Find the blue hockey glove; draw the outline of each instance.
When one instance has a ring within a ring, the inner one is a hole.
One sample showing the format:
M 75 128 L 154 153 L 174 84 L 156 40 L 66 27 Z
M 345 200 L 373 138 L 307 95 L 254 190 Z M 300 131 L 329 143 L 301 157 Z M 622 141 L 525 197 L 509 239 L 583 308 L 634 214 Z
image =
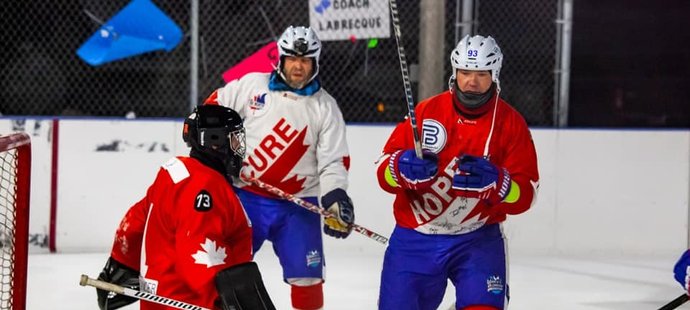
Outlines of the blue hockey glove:
M 321 205 L 335 216 L 328 218 L 324 219 L 324 233 L 335 238 L 346 238 L 351 232 L 355 217 L 352 201 L 344 190 L 338 188 L 329 192 L 321 198 Z
M 452 187 L 457 190 L 463 193 L 468 197 L 478 198 L 485 201 L 490 205 L 495 205 L 503 201 L 510 191 L 511 185 L 511 179 L 508 171 L 504 168 L 498 167 L 486 159 L 479 157 L 467 155 L 462 155 L 458 163 L 458 167 L 454 176 Z
M 674 268 L 674 276 L 677 281 L 683 286 L 684 290 L 690 294 L 690 250 L 686 250 L 679 259 Z
M 399 184 L 402 188 L 414 190 L 428 188 L 432 183 L 438 171 L 438 156 L 434 153 L 428 150 L 423 150 L 423 159 L 419 159 L 416 155 L 415 150 L 411 149 L 394 152 L 389 159 L 389 168 L 394 181 Z

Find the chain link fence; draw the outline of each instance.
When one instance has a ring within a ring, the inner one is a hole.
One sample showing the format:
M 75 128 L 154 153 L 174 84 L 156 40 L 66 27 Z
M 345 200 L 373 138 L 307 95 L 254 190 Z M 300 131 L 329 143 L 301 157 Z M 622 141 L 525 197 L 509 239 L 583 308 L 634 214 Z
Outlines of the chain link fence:
M 73 0 L 8 2 L 0 8 L 0 54 L 0 113 L 7 115 L 63 115 L 124 116 L 131 111 L 138 117 L 184 117 L 190 108 L 190 19 L 191 3 L 187 1 L 153 0 L 185 33 L 181 42 L 172 52 L 153 52 L 93 67 L 80 60 L 75 51 L 104 22 L 130 2 L 122 0 Z M 323 86 L 337 99 L 347 122 L 396 122 L 402 119 L 407 111 L 394 34 L 391 24 L 387 0 L 199 0 L 199 31 L 198 96 L 200 101 L 224 83 L 222 76 L 224 72 L 278 36 L 289 25 L 313 25 L 323 42 L 319 76 Z M 474 0 L 473 33 L 493 36 L 504 51 L 505 59 L 501 75 L 502 95 L 522 113 L 531 125 L 552 125 L 557 4 L 556 0 L 512 1 Z M 398 1 L 403 40 L 411 69 L 419 64 L 420 1 Z M 451 70 L 448 58 L 461 30 L 457 15 L 463 0 L 447 0 L 445 4 L 445 39 L 443 43 L 444 81 L 439 90 L 446 89 Z M 417 95 L 417 85 L 413 73 L 413 93 Z
M 558 12 L 558 1 L 546 0 L 519 1 L 482 0 L 478 2 L 476 33 L 494 36 L 504 55 L 504 60 L 500 76 L 502 97 L 522 113 L 529 125 L 551 126 L 553 122 L 555 65 L 557 28 L 555 22 Z

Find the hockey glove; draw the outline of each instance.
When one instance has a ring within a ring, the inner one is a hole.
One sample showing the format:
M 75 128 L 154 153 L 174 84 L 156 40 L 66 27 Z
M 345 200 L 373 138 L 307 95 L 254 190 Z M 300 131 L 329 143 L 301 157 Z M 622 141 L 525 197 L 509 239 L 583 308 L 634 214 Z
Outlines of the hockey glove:
M 110 257 L 102 271 L 98 276 L 98 280 L 107 282 L 138 291 L 139 289 L 139 272 L 129 268 Z M 120 308 L 130 304 L 138 300 L 138 299 L 124 295 L 120 295 L 100 289 L 96 289 L 99 308 L 102 310 L 111 310 Z
M 225 269 L 217 273 L 214 280 L 219 297 L 216 303 L 216 308 L 224 310 L 276 310 L 266 290 L 258 267 L 255 262 L 246 262 Z
M 438 171 L 438 156 L 434 153 L 427 150 L 423 150 L 423 159 L 419 159 L 413 149 L 398 151 L 392 154 L 389 159 L 389 168 L 394 181 L 403 188 L 414 190 L 428 188 L 432 183 Z
M 462 155 L 458 163 L 458 167 L 454 176 L 452 186 L 456 190 L 461 192 L 467 197 L 478 198 L 485 201 L 489 205 L 495 205 L 503 201 L 511 190 L 511 179 L 508 171 L 504 168 L 498 167 L 486 159 L 468 155 Z
M 690 294 L 690 250 L 686 250 L 679 259 L 674 268 L 674 276 L 676 280 L 680 283 L 688 294 Z
M 335 216 L 324 219 L 324 233 L 335 238 L 346 238 L 351 232 L 355 217 L 352 201 L 344 190 L 338 188 L 329 192 L 321 198 L 321 205 Z

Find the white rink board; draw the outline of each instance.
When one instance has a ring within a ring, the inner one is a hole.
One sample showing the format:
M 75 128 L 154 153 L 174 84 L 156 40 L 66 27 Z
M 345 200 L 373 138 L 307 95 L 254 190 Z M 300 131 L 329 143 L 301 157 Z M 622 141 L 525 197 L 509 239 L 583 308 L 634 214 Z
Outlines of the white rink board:
M 511 251 L 562 253 L 629 253 L 633 254 L 678 253 L 687 246 L 688 224 L 688 194 L 690 186 L 690 132 L 686 130 L 576 130 L 532 129 L 540 167 L 541 185 L 536 205 L 524 214 L 509 217 L 505 229 Z M 59 252 L 105 251 L 109 248 L 115 228 L 126 209 L 143 195 L 155 176 L 159 165 L 171 156 L 187 154 L 188 150 L 181 141 L 180 120 L 83 120 L 67 119 L 60 121 L 57 233 L 57 248 Z M 358 224 L 388 236 L 394 225 L 391 206 L 392 196 L 379 189 L 375 176 L 375 162 L 393 126 L 378 126 L 349 125 L 347 135 L 351 153 L 350 193 L 355 205 Z M 32 232 L 46 226 L 48 222 L 50 183 L 49 177 L 50 143 L 46 142 L 33 149 L 34 169 L 32 175 Z M 358 249 L 380 246 L 363 236 L 353 236 L 337 244 Z M 119 152 L 95 152 L 97 146 L 106 145 L 117 139 L 129 142 Z M 151 146 L 154 142 L 167 145 L 168 153 L 157 147 L 151 153 L 142 146 Z M 9 120 L 0 119 L 0 130 L 8 124 Z
M 116 227 L 129 206 L 142 198 L 148 187 L 153 181 L 161 164 L 182 151 L 177 143 L 181 141 L 181 122 L 163 121 L 92 120 L 65 120 L 60 122 L 59 134 L 58 207 L 56 242 L 58 251 L 86 251 L 103 250 L 111 244 Z
M 603 251 L 609 249 L 653 254 L 671 248 L 677 253 L 687 246 L 688 226 L 688 202 L 690 162 L 689 137 L 688 132 L 632 131 L 564 131 L 557 134 L 557 165 L 556 195 L 558 237 L 556 248 L 561 251 L 592 247 Z

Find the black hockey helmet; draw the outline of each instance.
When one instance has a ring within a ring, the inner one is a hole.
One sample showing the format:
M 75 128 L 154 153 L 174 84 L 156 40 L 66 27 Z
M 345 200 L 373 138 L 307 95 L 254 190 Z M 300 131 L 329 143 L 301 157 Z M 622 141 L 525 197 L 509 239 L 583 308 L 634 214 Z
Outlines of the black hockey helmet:
M 197 152 L 203 156 L 210 158 L 223 163 L 228 176 L 238 177 L 246 149 L 245 132 L 242 119 L 237 112 L 224 106 L 207 104 L 196 107 L 194 111 L 185 119 L 183 127 L 183 139 L 192 150 Z

